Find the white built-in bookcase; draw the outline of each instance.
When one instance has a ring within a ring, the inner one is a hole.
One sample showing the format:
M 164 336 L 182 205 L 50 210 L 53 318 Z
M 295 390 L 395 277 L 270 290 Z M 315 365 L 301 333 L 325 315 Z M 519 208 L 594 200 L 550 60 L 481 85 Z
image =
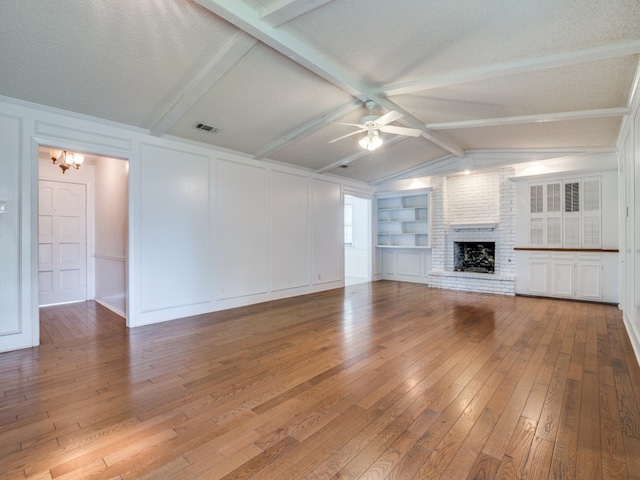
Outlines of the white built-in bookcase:
M 430 248 L 430 199 L 428 191 L 422 193 L 386 195 L 377 197 L 376 205 L 377 209 L 377 247 L 414 248 Z

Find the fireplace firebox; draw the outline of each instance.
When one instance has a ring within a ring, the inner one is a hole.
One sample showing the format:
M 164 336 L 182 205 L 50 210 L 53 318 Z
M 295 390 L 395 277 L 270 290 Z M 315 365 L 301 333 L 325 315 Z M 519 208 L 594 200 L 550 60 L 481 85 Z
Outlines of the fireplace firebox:
M 464 242 L 454 242 L 454 271 L 463 272 L 486 273 L 491 274 L 495 274 L 495 242 L 472 242 L 466 241 Z

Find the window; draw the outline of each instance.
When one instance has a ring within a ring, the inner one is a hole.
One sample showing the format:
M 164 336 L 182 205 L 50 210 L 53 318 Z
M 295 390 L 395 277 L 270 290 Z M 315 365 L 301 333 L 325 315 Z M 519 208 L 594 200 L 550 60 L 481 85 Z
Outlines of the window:
M 544 211 L 543 202 L 543 185 L 534 185 L 530 187 L 530 197 L 531 195 L 530 204 L 530 213 L 541 213 Z
M 344 204 L 344 245 L 353 245 L 353 204 Z
M 560 193 L 561 189 L 561 183 L 552 183 L 547 185 L 547 212 L 561 212 L 561 197 Z
M 530 201 L 529 240 L 531 246 L 561 247 L 570 248 L 601 248 L 601 208 L 600 177 L 588 177 L 590 178 L 559 180 L 545 183 L 533 184 L 529 186 Z
M 571 183 L 565 183 L 565 212 L 580 212 L 579 203 L 580 196 L 579 193 L 579 182 L 573 182 Z

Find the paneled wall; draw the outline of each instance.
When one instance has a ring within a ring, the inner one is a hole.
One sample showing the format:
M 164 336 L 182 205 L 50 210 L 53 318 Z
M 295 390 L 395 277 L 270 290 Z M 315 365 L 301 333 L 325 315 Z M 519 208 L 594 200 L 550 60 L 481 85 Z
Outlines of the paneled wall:
M 309 196 L 309 178 L 305 175 L 292 172 L 281 171 L 276 169 L 272 171 L 270 194 L 271 192 L 270 231 L 272 286 L 273 291 L 285 291 L 291 288 L 308 287 L 310 279 L 310 245 L 309 212 L 310 205 Z
M 621 305 L 624 321 L 637 357 L 640 362 L 640 112 L 638 106 L 640 102 L 638 98 L 640 92 L 634 92 L 635 104 L 634 113 L 625 124 L 625 128 L 621 136 L 622 141 L 620 146 L 621 154 L 619 168 L 620 200 L 621 204 L 620 213 L 620 238 L 621 272 L 620 276 L 621 286 Z
M 30 218 L 21 205 L 20 190 L 22 175 L 21 163 L 23 155 L 22 132 L 22 120 L 18 117 L 0 114 L 0 194 L 0 351 L 10 349 L 15 341 L 24 346 L 32 341 L 32 325 L 28 317 L 23 314 L 22 309 L 30 303 L 29 292 L 22 289 L 22 277 L 30 273 L 24 261 L 21 236 L 28 233 L 23 224 L 24 220 L 30 222 Z
M 127 290 L 126 279 L 128 226 L 128 162 L 120 159 L 100 157 L 96 160 L 95 171 L 95 282 L 95 300 L 122 316 L 126 316 L 127 306 L 126 298 Z
M 342 195 L 345 189 L 372 194 L 372 189 L 366 184 L 259 161 L 201 144 L 152 137 L 141 130 L 8 99 L 0 99 L 0 167 L 0 202 L 7 212 L 0 215 L 0 351 L 27 347 L 38 344 L 37 267 L 37 200 L 38 148 L 51 146 L 94 155 L 128 159 L 128 196 L 119 189 L 117 203 L 125 201 L 128 211 L 126 228 L 121 224 L 111 225 L 120 232 L 126 230 L 128 250 L 123 252 L 121 239 L 96 239 L 97 268 L 126 286 L 126 305 L 120 288 L 119 299 L 108 300 L 115 309 L 126 309 L 130 327 L 343 286 L 344 260 Z M 126 283 L 121 270 L 109 268 L 101 259 L 126 259 Z M 119 296 L 98 282 L 98 297 Z

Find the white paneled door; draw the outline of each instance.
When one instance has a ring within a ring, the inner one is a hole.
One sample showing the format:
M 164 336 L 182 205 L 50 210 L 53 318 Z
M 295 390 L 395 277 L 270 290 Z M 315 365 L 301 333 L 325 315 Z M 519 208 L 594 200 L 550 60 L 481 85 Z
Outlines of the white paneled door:
M 39 181 L 39 306 L 86 300 L 87 295 L 86 222 L 86 185 L 48 181 Z

